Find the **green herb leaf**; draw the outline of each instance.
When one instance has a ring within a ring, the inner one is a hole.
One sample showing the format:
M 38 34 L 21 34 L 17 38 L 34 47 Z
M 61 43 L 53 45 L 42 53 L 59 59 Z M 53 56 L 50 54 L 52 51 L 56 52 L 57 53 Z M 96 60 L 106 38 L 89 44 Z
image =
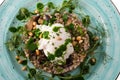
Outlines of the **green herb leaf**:
M 75 8 L 75 7 L 76 6 L 71 3 L 69 6 L 69 12 L 72 13 Z
M 32 43 L 30 44 L 28 45 L 30 46 L 27 46 L 28 49 L 32 51 L 34 51 L 38 48 L 37 45 L 37 44 Z
M 77 32 L 81 35 L 85 34 L 84 33 L 81 27 L 79 26 L 78 25 Z
M 19 31 L 22 27 L 23 26 L 18 26 L 17 28 L 15 27 L 10 27 L 9 30 L 10 32 L 14 33 Z
M 56 49 L 55 54 L 56 57 L 61 57 L 64 51 L 66 50 L 67 46 L 68 43 L 71 42 L 71 39 L 66 39 L 65 43 L 58 48 Z
M 34 76 L 36 73 L 36 69 L 32 68 L 30 68 L 29 71 L 31 76 Z
M 63 53 L 66 49 L 66 45 L 61 45 L 57 50 L 56 48 L 55 55 L 57 57 L 61 57 Z
M 88 15 L 86 16 L 82 19 L 82 23 L 86 28 L 90 23 L 90 17 Z
M 54 32 L 58 32 L 61 27 L 55 26 L 53 29 Z
M 69 30 L 74 30 L 74 25 L 71 23 L 68 27 Z
M 78 45 L 77 44 L 74 48 L 75 52 L 79 52 L 80 50 L 80 46 Z
M 89 65 L 84 65 L 84 67 L 82 69 L 82 74 L 85 75 L 85 74 L 89 73 L 89 69 L 90 69 Z
M 68 15 L 66 14 L 65 13 L 62 17 L 64 22 L 66 23 L 67 19 L 68 19 Z
M 32 77 L 30 73 L 28 73 L 28 78 L 31 79 Z
M 39 39 L 40 33 L 41 35 L 40 29 L 36 29 L 32 31 L 37 39 L 38 37 Z
M 37 44 L 34 43 L 34 39 L 32 38 L 30 38 L 26 45 L 27 49 L 32 50 L 30 51 L 34 51 L 38 48 Z
M 46 39 L 49 39 L 49 31 L 45 31 L 42 33 L 42 37 Z
M 21 8 L 19 11 L 18 15 L 15 17 L 19 20 L 24 20 L 26 19 L 30 16 L 30 12 L 25 8 Z
M 71 39 L 66 39 L 65 42 L 66 45 L 71 42 Z
M 9 30 L 10 32 L 15 33 L 17 30 L 18 29 L 14 27 L 10 27 Z
M 55 58 L 56 57 L 52 54 L 48 52 L 48 57 L 46 57 L 50 60 L 54 60 Z
M 25 57 L 25 53 L 24 53 L 23 49 L 18 49 L 17 48 L 16 53 L 18 56 L 22 56 Z
M 27 65 L 27 60 L 23 60 L 21 64 L 23 65 Z
M 48 21 L 46 20 L 44 20 L 43 24 L 46 25 L 48 25 Z
M 12 43 L 14 42 L 8 41 L 6 44 L 6 45 L 10 51 L 13 51 L 15 48 L 14 44 Z
M 21 39 L 21 35 L 23 35 L 23 30 L 22 32 L 23 27 L 19 27 L 17 28 L 13 27 L 9 29 L 13 34 L 10 38 L 6 43 L 7 46 L 10 51 L 18 50 L 19 49 L 24 47 L 23 40 Z M 24 31 L 25 33 L 25 30 Z
M 61 11 L 61 12 L 66 10 L 69 9 L 69 12 L 72 13 L 75 8 L 75 6 L 72 2 L 72 0 L 67 0 L 69 1 L 65 0 L 64 0 L 62 4 L 62 7 L 57 11 Z
M 52 2 L 48 2 L 47 6 L 48 4 L 48 8 L 54 9 L 55 7 L 53 3 Z
M 49 23 L 53 24 L 56 19 L 56 18 L 53 14 L 52 17 L 49 21 Z
M 41 12 L 43 12 L 44 5 L 41 3 L 37 3 L 37 9 Z

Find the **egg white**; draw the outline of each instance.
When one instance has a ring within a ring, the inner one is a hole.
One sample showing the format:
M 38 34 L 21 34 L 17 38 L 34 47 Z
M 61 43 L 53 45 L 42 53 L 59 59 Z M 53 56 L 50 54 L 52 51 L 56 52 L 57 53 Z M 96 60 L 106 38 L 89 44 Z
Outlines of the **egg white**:
M 66 32 L 65 27 L 64 29 L 64 25 L 57 23 L 53 24 L 52 26 L 42 25 L 36 25 L 36 28 L 39 28 L 41 32 L 48 31 L 49 31 L 49 35 L 50 39 L 46 39 L 42 38 L 40 39 L 38 45 L 39 43 L 38 48 L 39 50 L 43 50 L 46 56 L 48 57 L 48 51 L 50 55 L 51 54 L 55 55 L 56 48 L 58 48 L 65 43 L 66 39 L 71 39 L 71 37 L 70 33 Z M 55 60 L 54 61 L 60 60 L 63 61 L 67 59 L 68 57 L 69 59 L 70 53 L 71 55 L 74 51 L 74 49 L 72 43 L 69 43 L 67 46 L 67 48 L 63 55 L 60 57 L 55 57 Z M 53 29 L 55 27 L 60 27 L 60 30 L 59 28 L 58 32 L 54 32 Z M 62 40 L 58 40 L 57 37 L 60 37 L 61 39 Z

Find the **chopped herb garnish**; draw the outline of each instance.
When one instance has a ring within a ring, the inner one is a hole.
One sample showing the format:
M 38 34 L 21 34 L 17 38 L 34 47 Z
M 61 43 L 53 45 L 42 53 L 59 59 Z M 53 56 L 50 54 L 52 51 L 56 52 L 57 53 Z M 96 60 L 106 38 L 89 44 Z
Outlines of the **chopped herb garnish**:
M 79 44 L 74 47 L 75 52 L 79 52 L 80 51 L 80 47 Z
M 41 13 L 43 11 L 44 5 L 41 3 L 37 3 L 37 8 Z
M 37 39 L 38 37 L 39 39 L 40 33 L 41 35 L 40 29 L 36 29 L 32 31 Z
M 48 2 L 47 6 L 48 4 L 48 8 L 54 9 L 55 7 L 53 3 L 52 2 Z
M 53 17 L 49 20 L 49 23 L 53 24 L 56 20 L 56 17 L 54 15 L 50 15 Z
M 65 42 L 66 45 L 71 42 L 71 39 L 66 39 Z
M 38 47 L 36 43 L 34 43 L 34 39 L 32 38 L 30 38 L 26 45 L 27 49 L 32 50 L 30 51 L 35 51 Z
M 49 31 L 45 31 L 42 33 L 42 37 L 46 39 L 49 39 Z
M 27 60 L 23 60 L 21 64 L 23 65 L 27 65 Z
M 82 19 L 82 23 L 85 27 L 89 27 L 88 26 L 90 23 L 90 17 L 88 15 L 86 16 Z
M 11 32 L 15 33 L 17 30 L 18 29 L 14 27 L 10 27 L 9 30 Z
M 22 48 L 21 49 L 17 49 L 16 52 L 17 55 L 20 56 L 25 57 L 25 53 Z
M 53 29 L 54 32 L 58 32 L 61 27 L 55 26 Z
M 48 52 L 48 57 L 46 57 L 50 60 L 54 60 L 55 59 L 55 55 L 52 54 Z
M 66 14 L 65 13 L 62 17 L 63 20 L 66 24 L 67 18 L 68 20 L 68 15 Z
M 30 12 L 25 8 L 21 8 L 19 11 L 18 15 L 15 17 L 19 20 L 24 20 L 26 19 L 30 16 Z
M 22 26 L 18 26 L 20 27 L 15 28 L 17 27 L 11 27 L 10 26 L 9 31 L 13 33 L 17 32 L 21 29 L 22 31 Z
M 75 7 L 76 6 L 71 3 L 69 6 L 69 12 L 72 13 L 75 8 Z
M 12 36 L 11 40 L 9 40 L 6 44 L 8 47 L 10 51 L 12 51 L 17 48 L 18 48 L 21 42 L 20 36 L 16 35 L 15 35 L 13 36 Z
M 69 30 L 74 30 L 74 25 L 71 23 L 68 27 Z
M 66 10 L 69 9 L 69 13 L 72 13 L 75 8 L 74 3 L 73 5 L 72 0 L 67 0 L 69 1 L 64 0 L 61 7 L 58 11 L 60 11 L 61 12 Z
M 71 39 L 66 39 L 65 43 L 58 48 L 56 49 L 55 54 L 56 57 L 61 57 L 66 49 L 68 44 L 69 44 L 70 41 L 71 43 Z
M 84 34 L 83 29 L 79 26 L 78 25 L 77 30 L 78 34 L 83 35 Z
M 83 75 L 89 73 L 89 69 L 90 69 L 89 65 L 85 65 L 82 70 L 82 73 Z
M 63 53 L 66 49 L 66 45 L 61 45 L 55 52 L 55 56 L 57 57 L 61 57 Z
M 46 20 L 44 20 L 43 24 L 46 25 L 48 25 L 48 21 Z
M 29 73 L 31 77 L 35 75 L 36 73 L 36 69 L 32 68 L 30 68 L 29 71 Z

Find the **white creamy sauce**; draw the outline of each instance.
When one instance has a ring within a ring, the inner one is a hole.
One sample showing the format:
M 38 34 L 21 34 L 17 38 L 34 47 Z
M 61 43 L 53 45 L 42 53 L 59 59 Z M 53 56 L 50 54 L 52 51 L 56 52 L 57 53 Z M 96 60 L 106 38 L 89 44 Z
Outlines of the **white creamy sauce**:
M 54 56 L 56 49 L 57 49 L 62 45 L 65 43 L 66 39 L 71 39 L 71 37 L 70 33 L 66 32 L 64 26 L 62 24 L 56 23 L 51 26 L 41 25 L 36 25 L 37 29 L 38 27 L 43 34 L 44 31 L 48 31 L 49 33 L 49 39 L 42 38 L 40 39 L 38 44 L 39 44 L 38 48 L 39 50 L 43 50 L 46 56 L 48 57 L 48 53 L 51 54 L 53 54 Z M 63 61 L 67 59 L 68 57 L 69 59 L 70 53 L 71 55 L 74 51 L 74 47 L 73 49 L 72 43 L 68 43 L 67 46 L 67 48 L 63 55 L 60 57 L 55 57 L 54 61 L 60 60 Z M 58 31 L 56 32 L 52 30 L 56 27 L 60 27 Z

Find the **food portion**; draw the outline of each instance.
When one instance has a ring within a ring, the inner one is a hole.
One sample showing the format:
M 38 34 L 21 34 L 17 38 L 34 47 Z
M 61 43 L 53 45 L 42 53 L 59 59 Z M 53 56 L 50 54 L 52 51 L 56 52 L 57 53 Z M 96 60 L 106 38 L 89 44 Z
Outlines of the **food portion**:
M 7 43 L 9 50 L 12 51 L 16 52 L 16 59 L 19 63 L 23 65 L 22 71 L 23 70 L 28 70 L 30 73 L 29 72 L 29 77 L 36 78 L 33 76 L 37 75 L 37 71 L 42 69 L 44 71 L 56 75 L 64 74 L 73 70 L 80 66 L 81 71 L 80 72 L 80 76 L 88 72 L 89 66 L 88 64 L 94 65 L 96 63 L 96 59 L 92 57 L 93 58 L 88 58 L 90 53 L 94 52 L 95 48 L 97 48 L 99 43 L 99 37 L 91 34 L 93 33 L 88 30 L 88 27 L 90 23 L 90 18 L 87 14 L 84 18 L 80 19 L 79 19 L 77 13 L 76 15 L 73 11 L 75 8 L 75 6 L 71 0 L 67 1 L 63 1 L 62 7 L 55 7 L 53 3 L 49 2 L 46 6 L 44 4 L 40 3 L 37 4 L 37 8 L 34 12 L 31 12 L 25 8 L 21 8 L 16 18 L 21 21 L 26 20 L 26 21 L 23 26 L 19 26 L 18 28 L 14 27 L 9 27 L 9 31 L 13 33 L 13 34 L 10 39 Z M 34 65 L 35 69 L 31 68 L 30 67 L 28 63 L 29 62 L 30 62 Z M 31 72 L 31 70 L 35 73 L 33 75 Z M 63 77 L 60 78 L 64 78 L 64 75 Z
M 89 37 L 87 33 L 87 29 L 83 26 L 81 21 L 79 20 L 75 14 L 71 13 L 65 13 L 62 15 L 61 16 L 60 12 L 56 12 L 52 15 L 48 14 L 40 15 L 41 14 L 34 16 L 35 17 L 39 17 L 37 20 L 32 22 L 32 28 L 30 31 L 29 29 L 29 27 L 31 28 L 29 21 L 27 22 L 26 27 L 27 31 L 28 29 L 29 31 L 28 34 L 28 36 L 24 36 L 29 38 L 25 39 L 26 44 L 30 43 L 29 42 L 29 40 L 34 39 L 34 43 L 35 41 L 37 43 L 37 47 L 34 51 L 33 49 L 32 56 L 30 53 L 31 51 L 29 48 L 29 47 L 25 50 L 29 51 L 25 53 L 30 54 L 30 61 L 32 61 L 33 65 L 37 68 L 43 69 L 44 70 L 50 73 L 57 74 L 65 73 L 66 72 L 70 71 L 74 69 L 78 66 L 79 66 L 81 62 L 83 62 L 85 57 L 86 57 L 85 51 L 87 51 L 88 50 L 90 45 L 89 44 Z M 49 17 L 48 22 L 52 20 L 51 19 L 55 18 L 53 22 L 51 23 L 46 24 L 44 23 L 39 23 L 39 19 L 40 20 L 44 22 L 45 22 L 47 17 Z M 64 20 L 64 16 L 66 17 L 65 22 Z M 33 15 L 32 18 L 29 20 L 32 20 L 33 19 Z M 39 52 L 39 56 L 38 54 L 35 54 Z M 58 18 L 60 19 L 57 19 Z M 36 57 L 38 58 L 35 58 Z M 60 70 L 62 71 L 59 71 Z
M 54 61 L 59 63 L 57 64 L 63 64 L 61 63 L 58 62 L 62 62 L 64 63 L 67 58 L 69 58 L 70 54 L 72 54 L 74 51 L 72 43 L 70 42 L 71 40 L 71 35 L 65 31 L 65 29 L 63 25 L 58 23 L 56 23 L 51 26 L 41 25 L 37 25 L 36 28 L 39 28 L 41 32 L 41 34 L 45 35 L 43 36 L 41 36 L 41 38 L 38 43 L 39 44 L 38 48 L 39 50 L 43 50 L 45 55 L 49 60 Z

